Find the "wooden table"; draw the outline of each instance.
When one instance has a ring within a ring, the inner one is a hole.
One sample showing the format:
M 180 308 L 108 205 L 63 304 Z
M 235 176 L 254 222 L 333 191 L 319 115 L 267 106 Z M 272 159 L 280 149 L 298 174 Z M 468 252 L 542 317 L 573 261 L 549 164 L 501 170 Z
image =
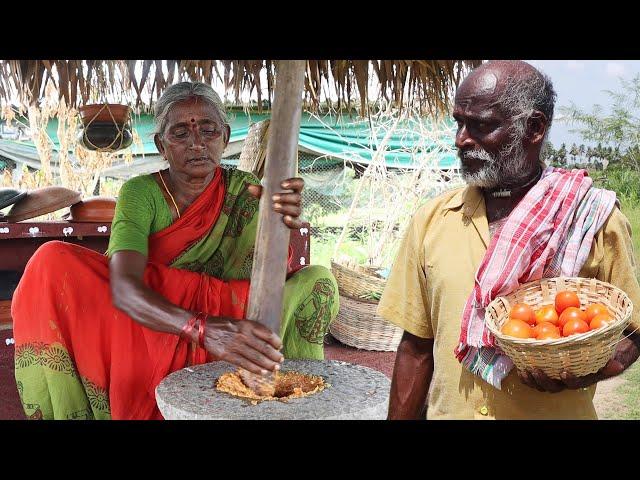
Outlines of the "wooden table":
M 63 241 L 80 245 L 103 254 L 107 250 L 111 228 L 111 223 L 83 223 L 62 221 L 32 222 L 25 221 L 16 223 L 0 223 L 0 273 L 9 271 L 22 273 L 28 261 L 40 245 L 48 241 L 55 240 Z M 290 244 L 293 249 L 292 269 L 296 271 L 310 263 L 310 244 L 309 240 L 310 226 L 306 222 L 302 229 L 290 231 Z M 0 300 L 0 328 L 10 326 L 12 322 L 10 315 L 10 299 Z

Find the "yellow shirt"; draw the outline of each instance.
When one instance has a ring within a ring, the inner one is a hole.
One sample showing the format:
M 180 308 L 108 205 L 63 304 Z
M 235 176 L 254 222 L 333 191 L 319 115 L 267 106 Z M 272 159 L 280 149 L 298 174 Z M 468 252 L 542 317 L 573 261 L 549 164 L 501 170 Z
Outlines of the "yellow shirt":
M 566 390 L 559 393 L 540 392 L 527 386 L 520 381 L 514 368 L 502 383 L 502 389 L 498 390 L 464 368 L 455 357 L 454 351 L 459 339 L 463 308 L 474 285 L 474 276 L 485 254 L 490 239 L 484 199 L 478 187 L 468 187 L 448 192 L 430 201 L 418 210 L 410 224 L 400 247 L 378 308 L 378 314 L 412 334 L 424 338 L 434 338 L 434 372 L 430 386 L 427 419 L 597 419 L 593 403 L 596 385 L 580 390 Z M 640 324 L 640 288 L 636 276 L 630 224 L 617 207 L 595 238 L 589 257 L 580 272 L 580 277 L 593 277 L 617 286 L 627 293 L 635 306 L 633 317 L 634 327 Z

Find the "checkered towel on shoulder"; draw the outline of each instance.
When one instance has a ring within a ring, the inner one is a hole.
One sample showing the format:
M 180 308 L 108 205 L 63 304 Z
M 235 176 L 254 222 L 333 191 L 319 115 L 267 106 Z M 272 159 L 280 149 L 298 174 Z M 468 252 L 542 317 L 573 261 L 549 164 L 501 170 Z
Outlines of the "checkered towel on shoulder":
M 474 290 L 467 300 L 463 315 L 459 343 L 455 351 L 457 358 L 466 368 L 499 389 L 502 381 L 513 367 L 512 361 L 494 346 L 494 339 L 485 325 L 485 309 L 494 298 L 509 294 L 522 284 L 544 278 L 563 276 L 577 276 L 588 256 L 595 236 L 610 215 L 616 202 L 615 192 L 592 187 L 592 180 L 585 170 L 571 170 L 549 167 L 544 170 L 540 180 L 515 207 L 504 224 L 492 238 L 484 258 L 476 274 Z

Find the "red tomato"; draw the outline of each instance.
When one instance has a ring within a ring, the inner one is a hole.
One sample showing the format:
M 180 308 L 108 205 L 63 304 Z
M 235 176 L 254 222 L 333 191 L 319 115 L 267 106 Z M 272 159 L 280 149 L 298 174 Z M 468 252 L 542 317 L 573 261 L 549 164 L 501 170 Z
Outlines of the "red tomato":
M 535 315 L 534 311 L 530 306 L 525 303 L 518 303 L 513 306 L 510 312 L 509 317 L 511 319 L 516 319 L 521 320 L 527 323 L 532 326 L 536 324 Z
M 594 330 L 603 327 L 611 322 L 615 319 L 607 313 L 603 313 L 595 316 L 591 320 L 589 326 L 591 330 Z
M 557 293 L 555 299 L 555 309 L 560 316 L 564 310 L 570 307 L 580 308 L 580 303 L 579 298 L 576 293 L 569 291 L 564 290 Z
M 583 311 L 578 308 L 574 307 L 569 307 L 565 309 L 559 317 L 559 325 L 560 329 L 563 329 L 565 324 L 570 320 L 577 319 L 581 320 L 587 323 L 587 319 L 586 315 Z
M 567 321 L 564 325 L 562 332 L 563 336 L 568 336 L 576 334 L 584 333 L 589 331 L 589 326 L 583 319 L 574 318 Z
M 554 325 L 558 325 L 559 319 L 558 315 L 553 305 L 546 305 L 535 311 L 536 324 L 540 324 L 542 322 L 548 322 Z
M 606 306 L 600 303 L 595 303 L 590 305 L 585 309 L 585 313 L 587 317 L 587 321 L 589 322 L 597 315 L 602 314 L 606 314 L 610 316 L 610 314 Z
M 533 328 L 534 333 L 536 338 L 540 340 L 552 338 L 559 338 L 561 337 L 559 328 L 553 324 L 549 322 L 541 322 Z
M 502 326 L 501 332 L 505 335 L 518 338 L 534 338 L 533 330 L 530 325 L 526 322 L 518 319 L 510 319 Z

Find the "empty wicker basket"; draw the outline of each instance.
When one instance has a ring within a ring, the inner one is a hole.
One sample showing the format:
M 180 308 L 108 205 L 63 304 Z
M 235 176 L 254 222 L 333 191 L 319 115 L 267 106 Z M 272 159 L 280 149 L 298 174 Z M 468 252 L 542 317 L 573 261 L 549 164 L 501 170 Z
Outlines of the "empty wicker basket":
M 358 265 L 343 265 L 332 260 L 331 263 L 331 269 L 336 279 L 341 294 L 364 302 L 377 303 L 383 292 L 386 281 L 375 273 L 376 267 L 370 267 Z
M 385 280 L 373 273 L 374 267 L 347 266 L 331 261 L 332 271 L 337 281 L 340 293 L 340 308 L 337 316 L 328 329 L 337 340 L 347 345 L 366 350 L 395 351 L 401 339 L 403 330 L 388 322 L 376 314 L 377 305 L 385 284 Z
M 596 372 L 604 366 L 613 355 L 615 348 L 625 329 L 630 323 L 633 306 L 628 296 L 621 290 L 614 286 L 596 279 L 559 277 L 543 279 L 525 284 L 505 297 L 499 297 L 492 301 L 486 309 L 485 318 L 487 327 L 495 337 L 496 344 L 506 355 L 510 357 L 518 369 L 529 369 L 538 368 L 552 378 L 560 378 L 560 372 L 567 371 L 576 376 L 582 376 Z M 583 307 L 596 302 L 605 304 L 615 320 L 603 328 L 558 339 L 539 340 L 535 339 L 520 339 L 503 335 L 500 330 L 508 319 L 511 306 L 516 303 L 526 303 L 535 309 L 545 305 L 554 303 L 556 293 L 563 290 L 573 291 L 577 294 Z

